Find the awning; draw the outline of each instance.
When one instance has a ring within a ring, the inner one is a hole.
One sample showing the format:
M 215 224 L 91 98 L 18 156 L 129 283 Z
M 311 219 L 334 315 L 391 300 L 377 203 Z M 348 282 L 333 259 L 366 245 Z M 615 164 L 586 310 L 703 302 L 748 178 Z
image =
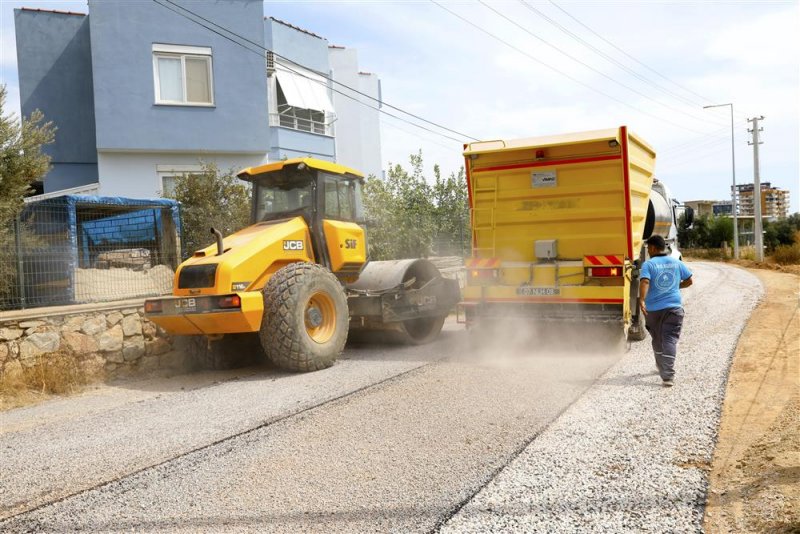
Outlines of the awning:
M 293 64 L 288 65 L 275 61 L 275 73 L 288 105 L 300 108 L 333 113 L 335 111 L 332 103 L 328 95 L 327 81 L 320 75 Z

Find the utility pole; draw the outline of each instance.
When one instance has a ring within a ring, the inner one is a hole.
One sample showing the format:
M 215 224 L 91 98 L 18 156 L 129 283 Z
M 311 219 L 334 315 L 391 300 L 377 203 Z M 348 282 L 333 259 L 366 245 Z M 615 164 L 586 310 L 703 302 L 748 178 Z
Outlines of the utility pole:
M 733 229 L 733 242 L 734 258 L 739 260 L 739 247 L 738 224 L 738 212 L 737 195 L 738 191 L 736 185 L 735 160 L 734 133 L 734 122 L 733 103 L 726 103 L 728 104 L 712 105 L 703 106 L 703 109 L 715 108 L 720 107 L 730 106 L 731 120 L 731 148 L 732 170 L 732 207 Z
M 753 122 L 753 128 L 748 130 L 753 134 L 753 140 L 749 144 L 753 145 L 754 157 L 754 188 L 753 192 L 754 198 L 754 223 L 756 260 L 760 262 L 764 261 L 763 250 L 763 234 L 762 221 L 761 196 L 759 158 L 759 146 L 762 142 L 759 139 L 759 133 L 764 130 L 759 125 L 759 120 L 764 120 L 763 116 L 748 119 L 748 122 Z

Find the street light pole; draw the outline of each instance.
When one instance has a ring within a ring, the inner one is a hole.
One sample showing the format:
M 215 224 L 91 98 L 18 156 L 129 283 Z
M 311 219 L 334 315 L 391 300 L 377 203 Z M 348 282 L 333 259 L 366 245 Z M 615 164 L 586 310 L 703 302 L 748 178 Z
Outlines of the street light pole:
M 732 166 L 732 206 L 733 226 L 734 258 L 739 259 L 739 253 L 738 221 L 737 214 L 738 209 L 737 202 L 737 195 L 735 167 L 734 129 L 734 117 L 733 106 L 732 102 L 727 104 L 713 105 L 704 106 L 703 109 L 719 107 L 730 106 L 731 118 L 731 144 Z

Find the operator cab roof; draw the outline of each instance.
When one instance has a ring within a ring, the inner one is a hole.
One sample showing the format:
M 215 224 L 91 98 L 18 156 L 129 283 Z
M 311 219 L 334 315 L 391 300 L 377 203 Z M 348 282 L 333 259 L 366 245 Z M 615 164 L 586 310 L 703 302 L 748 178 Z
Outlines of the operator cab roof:
M 254 167 L 249 167 L 240 171 L 237 175 L 241 180 L 251 181 L 253 177 L 263 174 L 282 170 L 285 167 L 295 165 L 304 164 L 310 168 L 335 174 L 346 174 L 351 175 L 363 180 L 364 177 L 362 173 L 351 168 L 334 163 L 314 158 L 306 157 L 308 158 L 296 158 L 278 161 Z

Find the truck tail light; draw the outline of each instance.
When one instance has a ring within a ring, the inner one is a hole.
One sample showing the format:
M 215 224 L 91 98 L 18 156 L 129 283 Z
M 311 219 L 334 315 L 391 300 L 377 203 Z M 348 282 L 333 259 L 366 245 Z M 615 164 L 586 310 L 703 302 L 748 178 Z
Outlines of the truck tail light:
M 218 308 L 224 309 L 228 309 L 241 308 L 241 298 L 237 295 L 227 295 L 229 296 L 220 297 L 217 302 Z
M 481 280 L 485 281 L 495 279 L 498 277 L 498 269 L 472 269 L 469 271 L 471 279 L 477 280 Z
M 163 310 L 163 302 L 160 300 L 146 300 L 144 307 L 145 313 L 161 313 Z
M 617 277 L 622 276 L 624 270 L 620 267 L 589 267 L 588 270 L 588 277 Z

